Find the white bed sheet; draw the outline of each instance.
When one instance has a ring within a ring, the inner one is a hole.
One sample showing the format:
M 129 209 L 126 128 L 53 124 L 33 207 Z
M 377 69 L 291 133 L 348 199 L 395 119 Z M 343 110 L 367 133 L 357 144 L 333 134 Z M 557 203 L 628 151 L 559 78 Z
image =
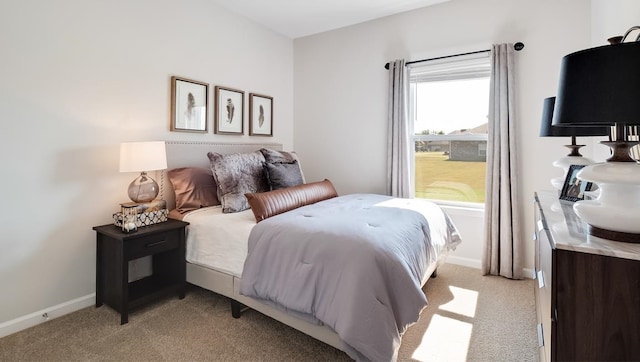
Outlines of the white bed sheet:
M 190 223 L 186 232 L 186 258 L 188 262 L 214 269 L 237 277 L 241 277 L 247 253 L 248 238 L 252 229 L 256 224 L 255 217 L 251 209 L 235 213 L 222 213 L 221 205 L 195 210 L 184 216 L 183 220 Z

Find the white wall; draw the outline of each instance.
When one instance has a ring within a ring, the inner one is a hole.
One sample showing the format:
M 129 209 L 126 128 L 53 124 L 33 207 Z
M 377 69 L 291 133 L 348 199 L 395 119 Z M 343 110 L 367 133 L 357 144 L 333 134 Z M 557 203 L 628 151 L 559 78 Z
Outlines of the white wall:
M 640 1 L 636 0 L 591 0 L 591 18 L 592 22 L 591 35 L 591 46 L 595 47 L 608 44 L 607 39 L 614 36 L 618 35 L 622 36 L 629 29 L 634 26 L 640 26 Z M 603 145 L 596 145 L 594 148 L 594 157 L 596 161 L 603 161 L 610 156 L 610 148 Z M 633 41 L 640 34 L 638 30 L 630 34 L 626 41 Z M 598 140 L 603 140 L 603 137 Z
M 618 35 L 622 36 L 627 30 L 633 26 L 640 26 L 640 1 L 636 0 L 591 0 L 591 15 L 592 23 L 591 34 L 592 46 L 598 46 L 608 44 L 606 39 Z M 628 38 L 627 41 L 633 41 L 638 34 L 637 31 L 632 34 L 633 38 Z
M 517 210 L 522 222 L 528 268 L 533 267 L 533 210 L 532 201 L 534 190 L 551 189 L 549 180 L 562 174 L 562 170 L 550 165 L 569 151 L 562 146 L 569 140 L 538 137 L 543 99 L 555 95 L 561 57 L 571 52 L 588 47 L 590 43 L 590 4 L 583 0 L 510 0 L 455 0 L 446 3 L 295 40 L 295 121 L 294 144 L 305 164 L 305 175 L 310 179 L 330 178 L 340 193 L 365 192 L 385 193 L 387 114 L 387 72 L 383 67 L 386 62 L 400 58 L 415 60 L 489 48 L 492 43 L 524 41 L 525 49 L 517 54 L 518 69 L 517 84 L 518 159 L 520 180 L 517 186 L 521 208 Z M 464 241 L 453 256 L 480 261 L 483 230 L 478 217 L 455 213 L 452 217 L 460 226 Z M 592 150 L 588 147 L 583 153 L 588 157 Z
M 62 0 L 58 1 L 4 1 L 0 3 L 0 102 L 3 206 L 0 248 L 0 327 L 20 317 L 80 298 L 90 299 L 95 290 L 95 235 L 91 226 L 109 223 L 120 202 L 127 201 L 126 187 L 136 174 L 118 174 L 119 142 L 149 140 L 181 140 L 235 142 L 265 141 L 264 137 L 212 135 L 213 85 L 220 85 L 245 90 L 245 120 L 248 116 L 248 92 L 256 92 L 274 96 L 274 136 L 270 141 L 283 143 L 286 149 L 293 147 L 293 41 L 222 9 L 206 0 L 173 1 L 169 0 Z M 208 134 L 169 132 L 170 80 L 172 74 L 211 83 Z

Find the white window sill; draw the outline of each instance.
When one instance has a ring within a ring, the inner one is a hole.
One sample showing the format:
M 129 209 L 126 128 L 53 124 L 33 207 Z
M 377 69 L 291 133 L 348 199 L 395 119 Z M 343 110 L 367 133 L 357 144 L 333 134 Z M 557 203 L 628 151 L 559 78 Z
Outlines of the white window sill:
M 430 200 L 438 205 L 449 214 L 454 214 L 459 215 L 480 217 L 484 216 L 484 204 L 472 203 L 450 202 L 444 201 Z

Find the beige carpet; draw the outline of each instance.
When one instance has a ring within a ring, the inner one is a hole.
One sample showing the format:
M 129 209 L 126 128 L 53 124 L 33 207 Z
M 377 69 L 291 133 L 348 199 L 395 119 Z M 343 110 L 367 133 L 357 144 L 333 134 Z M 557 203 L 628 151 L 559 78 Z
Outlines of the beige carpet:
M 130 313 L 128 325 L 119 326 L 119 314 L 105 306 L 99 308 L 89 307 L 18 333 L 0 339 L 0 361 L 308 361 L 331 361 L 350 360 L 344 353 L 254 311 L 246 311 L 240 319 L 232 319 L 228 299 L 194 286 L 183 300 L 169 297 Z M 537 361 L 537 345 L 533 288 L 533 280 L 513 281 L 498 277 L 482 277 L 479 270 L 447 264 L 440 268 L 438 277 L 429 281 L 425 287 L 430 304 L 423 312 L 419 321 L 408 329 L 403 338 L 398 360 L 403 361 Z

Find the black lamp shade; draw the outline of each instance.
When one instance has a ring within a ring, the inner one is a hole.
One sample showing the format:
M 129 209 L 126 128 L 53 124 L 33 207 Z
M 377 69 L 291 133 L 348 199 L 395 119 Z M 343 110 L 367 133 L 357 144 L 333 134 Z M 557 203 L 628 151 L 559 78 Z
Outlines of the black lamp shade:
M 575 126 L 556 126 L 552 125 L 552 121 L 554 113 L 554 108 L 556 97 L 549 97 L 544 99 L 540 133 L 540 137 L 560 137 L 583 136 L 605 136 L 610 134 L 610 127 L 593 125 Z
M 567 55 L 562 59 L 558 90 L 552 125 L 605 125 L 624 124 L 629 125 L 640 124 L 640 41 L 603 46 L 584 50 Z

